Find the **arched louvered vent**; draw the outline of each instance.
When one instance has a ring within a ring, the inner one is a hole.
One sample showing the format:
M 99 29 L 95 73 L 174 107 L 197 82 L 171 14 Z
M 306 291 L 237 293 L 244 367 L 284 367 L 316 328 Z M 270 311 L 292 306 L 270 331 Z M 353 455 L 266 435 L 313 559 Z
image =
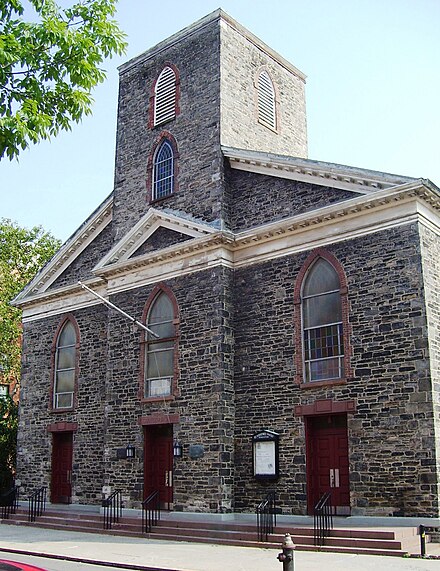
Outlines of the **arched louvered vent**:
M 157 80 L 155 90 L 154 126 L 158 125 L 175 118 L 176 114 L 176 76 L 174 70 L 170 67 L 165 67 L 162 71 Z
M 275 93 L 273 84 L 270 77 L 266 71 L 262 71 L 259 75 L 258 80 L 258 118 L 261 123 L 273 129 L 276 129 Z

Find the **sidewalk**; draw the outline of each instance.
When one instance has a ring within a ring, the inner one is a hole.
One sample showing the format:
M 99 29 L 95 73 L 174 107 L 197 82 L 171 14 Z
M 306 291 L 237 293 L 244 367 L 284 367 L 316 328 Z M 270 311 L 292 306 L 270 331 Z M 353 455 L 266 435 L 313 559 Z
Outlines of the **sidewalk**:
M 91 563 L 109 563 L 115 566 L 148 571 L 156 570 L 167 571 L 282 571 L 282 565 L 276 560 L 278 550 L 234 547 L 204 544 L 164 541 L 55 530 L 3 524 L 0 527 L 0 557 L 7 558 L 7 553 L 28 553 L 34 555 L 50 555 L 58 558 Z M 299 551 L 295 553 L 295 571 L 315 571 L 322 567 L 327 571 L 409 571 L 433 571 L 439 569 L 440 564 L 438 560 L 328 553 L 319 553 Z

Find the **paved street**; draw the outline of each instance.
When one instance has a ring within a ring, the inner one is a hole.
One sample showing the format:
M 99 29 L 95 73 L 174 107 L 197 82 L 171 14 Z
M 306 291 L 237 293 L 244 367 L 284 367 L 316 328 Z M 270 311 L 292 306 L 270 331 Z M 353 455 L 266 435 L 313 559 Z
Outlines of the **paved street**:
M 69 532 L 3 524 L 0 529 L 0 548 L 3 557 L 7 557 L 7 550 L 59 556 L 80 561 L 103 562 L 131 566 L 136 568 L 189 571 L 282 571 L 282 565 L 276 560 L 277 550 L 246 548 L 130 538 L 87 533 Z M 440 561 L 403 558 L 326 553 L 296 552 L 295 557 L 295 571 L 304 571 L 324 569 L 328 571 L 377 571 L 383 569 L 387 571 L 437 571 L 440 567 Z

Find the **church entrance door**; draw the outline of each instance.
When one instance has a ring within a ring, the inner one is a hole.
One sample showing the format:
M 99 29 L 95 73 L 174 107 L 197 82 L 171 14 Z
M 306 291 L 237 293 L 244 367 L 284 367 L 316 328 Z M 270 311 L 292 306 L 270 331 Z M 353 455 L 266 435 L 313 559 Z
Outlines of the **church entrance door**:
M 144 450 L 144 499 L 148 497 L 152 492 L 159 491 L 160 502 L 163 509 L 171 509 L 171 505 L 173 500 L 173 440 L 172 425 L 157 425 L 145 427 Z
M 349 515 L 350 511 L 349 469 L 348 452 L 347 418 L 345 414 L 317 416 L 307 417 L 307 456 L 308 510 L 309 514 L 313 514 L 313 509 L 320 497 L 327 491 L 331 491 L 331 501 L 334 513 L 340 515 Z
M 51 503 L 70 504 L 71 502 L 72 485 L 71 487 L 72 476 L 73 432 L 61 432 L 57 433 L 53 433 L 52 460 L 51 487 Z

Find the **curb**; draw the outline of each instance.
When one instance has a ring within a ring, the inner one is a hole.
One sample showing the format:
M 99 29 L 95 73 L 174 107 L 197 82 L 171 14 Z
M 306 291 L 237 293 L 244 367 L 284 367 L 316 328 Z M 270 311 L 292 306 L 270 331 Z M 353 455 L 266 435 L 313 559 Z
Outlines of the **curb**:
M 169 567 L 166 568 L 160 567 L 145 566 L 132 563 L 123 563 L 104 561 L 98 560 L 64 555 L 60 555 L 16 549 L 2 548 L 0 546 L 0 553 L 6 553 L 22 555 L 27 555 L 37 557 L 74 562 L 111 567 L 119 569 L 126 569 L 138 571 L 181 571 L 183 570 Z M 185 571 L 190 571 L 186 569 Z

